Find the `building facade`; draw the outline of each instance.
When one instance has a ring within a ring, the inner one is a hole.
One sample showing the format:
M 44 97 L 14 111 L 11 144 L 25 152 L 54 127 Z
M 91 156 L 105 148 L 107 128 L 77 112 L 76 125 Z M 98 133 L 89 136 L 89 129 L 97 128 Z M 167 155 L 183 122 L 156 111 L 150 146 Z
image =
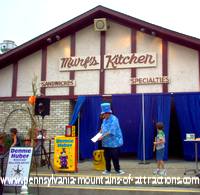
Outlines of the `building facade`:
M 51 98 L 51 115 L 45 118 L 45 128 L 49 130 L 50 136 L 61 135 L 64 133 L 65 125 L 69 123 L 71 113 L 73 109 L 73 101 L 80 95 L 104 95 L 109 96 L 116 94 L 152 93 L 195 92 L 199 92 L 200 88 L 200 40 L 196 38 L 185 35 L 151 24 L 101 6 L 99 6 L 71 20 L 0 56 L 0 128 L 3 128 L 7 131 L 10 127 L 17 127 L 20 131 L 25 132 L 30 125 L 30 120 L 27 114 L 19 111 L 12 115 L 5 127 L 5 121 L 10 112 L 15 109 L 23 107 L 27 102 L 28 97 L 32 95 L 31 83 L 35 76 L 38 78 L 38 83 L 42 86 L 40 94 Z M 94 29 L 94 19 L 102 19 L 106 19 L 107 30 L 103 31 L 98 31 Z

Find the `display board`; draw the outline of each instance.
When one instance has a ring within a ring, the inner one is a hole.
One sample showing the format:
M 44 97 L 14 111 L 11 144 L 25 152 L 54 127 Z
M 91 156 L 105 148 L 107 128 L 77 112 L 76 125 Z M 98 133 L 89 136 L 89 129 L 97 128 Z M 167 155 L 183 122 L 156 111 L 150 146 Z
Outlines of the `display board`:
M 54 169 L 58 171 L 74 172 L 78 171 L 77 168 L 77 164 L 78 154 L 77 156 L 78 150 L 78 144 L 77 137 L 55 136 L 54 147 Z
M 33 148 L 29 147 L 11 147 L 9 153 L 9 157 L 6 172 L 6 176 L 5 174 L 6 181 L 5 185 L 8 186 L 21 186 L 25 184 L 28 180 L 31 162 L 32 158 Z

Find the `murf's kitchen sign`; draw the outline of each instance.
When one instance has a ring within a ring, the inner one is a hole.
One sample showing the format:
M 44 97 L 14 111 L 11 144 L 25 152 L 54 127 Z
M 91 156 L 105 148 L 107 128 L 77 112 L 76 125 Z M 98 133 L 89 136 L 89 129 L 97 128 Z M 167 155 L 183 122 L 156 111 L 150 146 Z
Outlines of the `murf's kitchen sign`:
M 93 70 L 100 69 L 100 56 L 89 56 L 87 57 L 71 57 L 61 58 L 61 60 L 59 70 L 61 71 L 65 71 L 82 70 Z
M 156 67 L 157 63 L 157 58 L 156 53 L 133 53 L 129 54 L 108 54 L 104 55 L 104 69 L 113 69 L 132 68 Z M 89 56 L 85 57 L 71 57 L 61 58 L 60 61 L 59 70 L 62 71 L 86 70 L 99 70 L 100 68 L 100 56 Z
M 105 55 L 104 58 L 104 69 L 114 69 L 123 68 L 146 67 L 155 67 L 156 65 L 156 54 L 154 53 L 147 53 L 143 54 L 137 53 L 134 53 L 130 54 L 123 54 L 109 55 Z

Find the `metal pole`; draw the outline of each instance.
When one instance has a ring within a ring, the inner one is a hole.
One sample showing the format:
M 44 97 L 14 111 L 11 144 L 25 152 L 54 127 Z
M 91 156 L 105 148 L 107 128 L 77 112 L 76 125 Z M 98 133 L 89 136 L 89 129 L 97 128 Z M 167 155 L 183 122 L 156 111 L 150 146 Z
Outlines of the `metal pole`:
M 195 142 L 195 158 L 196 168 L 196 172 L 197 174 L 199 170 L 198 165 L 198 144 L 199 143 Z
M 145 104 L 144 99 L 144 93 L 142 93 L 142 116 L 143 130 L 143 163 L 145 164 L 146 163 L 145 154 L 146 150 L 145 152 L 145 107 L 144 102 Z
M 80 159 L 79 154 L 80 140 L 80 113 L 79 111 L 78 118 L 78 163 Z
M 142 161 L 138 164 L 148 164 L 150 163 L 146 161 L 146 154 L 145 139 L 145 127 L 146 129 L 145 124 L 145 98 L 143 92 L 142 95 L 142 127 L 143 125 L 142 131 L 142 135 L 143 133 L 142 138 L 143 153 L 143 161 Z

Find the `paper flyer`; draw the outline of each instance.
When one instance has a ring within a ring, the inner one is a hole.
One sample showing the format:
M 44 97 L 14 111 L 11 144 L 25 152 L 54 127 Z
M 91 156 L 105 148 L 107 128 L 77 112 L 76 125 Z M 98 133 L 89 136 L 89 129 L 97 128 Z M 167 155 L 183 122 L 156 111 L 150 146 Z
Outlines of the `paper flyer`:
M 102 135 L 102 133 L 98 132 L 100 133 L 97 133 L 92 139 L 91 137 L 91 141 L 95 143 L 95 142 L 99 141 L 98 140 Z

